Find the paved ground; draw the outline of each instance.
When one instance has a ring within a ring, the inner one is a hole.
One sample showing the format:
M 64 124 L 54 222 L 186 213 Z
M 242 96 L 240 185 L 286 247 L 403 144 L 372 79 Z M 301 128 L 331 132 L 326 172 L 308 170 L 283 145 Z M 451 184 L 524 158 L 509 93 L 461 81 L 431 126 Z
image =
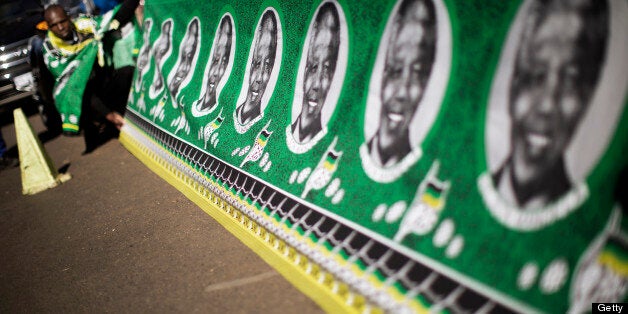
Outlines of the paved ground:
M 66 313 L 70 312 L 161 313 L 322 313 L 316 304 L 301 293 L 214 220 L 128 153 L 117 140 L 111 140 L 90 154 L 82 155 L 84 139 L 59 136 L 45 142 L 45 147 L 57 168 L 65 168 L 74 177 L 65 184 L 32 196 L 22 196 L 19 167 L 0 171 L 0 313 L 31 312 Z M 13 124 L 4 124 L 2 132 L 10 148 L 15 145 Z M 44 129 L 37 116 L 29 118 L 37 133 Z

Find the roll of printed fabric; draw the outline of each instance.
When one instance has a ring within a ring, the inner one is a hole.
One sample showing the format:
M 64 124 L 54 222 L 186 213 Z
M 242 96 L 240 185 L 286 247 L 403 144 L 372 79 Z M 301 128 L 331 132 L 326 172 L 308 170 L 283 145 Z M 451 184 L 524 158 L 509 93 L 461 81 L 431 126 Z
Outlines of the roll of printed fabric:
M 261 224 L 278 225 L 295 232 L 295 245 L 310 243 L 298 251 L 317 261 L 318 253 L 332 257 L 319 263 L 373 305 L 395 312 L 407 305 L 410 310 L 433 307 L 454 312 L 502 309 L 514 311 L 576 312 L 589 311 L 592 302 L 625 302 L 628 283 L 627 220 L 624 216 L 626 184 L 619 184 L 625 175 L 628 126 L 626 109 L 628 82 L 628 2 L 619 0 L 589 1 L 534 0 L 495 2 L 440 0 L 338 1 L 223 1 L 195 2 L 155 0 L 145 6 L 144 37 L 128 107 L 129 137 L 146 137 L 198 174 L 197 181 L 213 180 L 252 207 Z M 347 264 L 356 266 L 351 275 L 343 275 Z M 273 212 L 269 204 L 288 207 Z

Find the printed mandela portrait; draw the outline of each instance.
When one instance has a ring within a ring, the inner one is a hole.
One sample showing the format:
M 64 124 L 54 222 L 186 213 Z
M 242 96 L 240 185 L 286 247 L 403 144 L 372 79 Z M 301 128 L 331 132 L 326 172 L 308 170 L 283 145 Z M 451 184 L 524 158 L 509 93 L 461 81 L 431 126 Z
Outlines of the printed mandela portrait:
M 182 100 L 178 98 L 180 90 L 188 84 L 192 77 L 193 71 L 196 67 L 200 46 L 201 39 L 200 26 L 200 20 L 195 16 L 189 23 L 185 34 L 182 40 L 177 61 L 173 69 L 168 77 L 168 88 L 173 98 L 178 101 L 172 103 L 174 104 L 180 103 Z
M 429 131 L 441 105 L 449 74 L 451 59 L 451 34 L 448 15 L 445 7 L 440 1 L 424 0 L 400 0 L 392 12 L 381 40 L 377 58 L 372 74 L 366 107 L 365 128 L 365 142 L 360 148 L 360 155 L 365 173 L 375 181 L 384 183 L 394 181 L 419 159 L 422 153 L 420 143 Z
M 327 123 L 333 113 L 341 90 L 347 63 L 347 29 L 345 17 L 340 5 L 332 1 L 324 1 L 317 9 L 310 24 L 302 51 L 301 62 L 299 66 L 292 111 L 292 121 L 286 130 L 287 145 L 292 152 L 299 154 L 306 152 L 318 142 L 327 132 Z
M 614 59 L 608 46 L 616 40 L 611 39 L 610 10 L 608 1 L 585 0 L 575 1 L 542 1 L 536 0 L 523 3 L 512 26 L 492 85 L 485 134 L 488 171 L 479 178 L 478 185 L 486 206 L 497 220 L 512 228 L 522 230 L 535 230 L 562 218 L 580 206 L 590 193 L 584 179 L 604 152 L 617 123 L 626 89 L 625 84 L 605 78 L 605 71 L 626 71 L 625 66 L 615 66 L 616 70 L 608 70 Z M 624 53 L 619 59 L 625 59 L 625 46 L 615 51 Z M 610 93 L 604 92 L 611 83 Z
M 229 77 L 233 64 L 235 45 L 235 31 L 232 16 L 227 12 L 220 20 L 213 42 L 206 68 L 201 91 L 199 99 L 192 104 L 192 112 L 193 116 L 198 117 L 206 115 L 212 112 L 217 108 L 218 100 L 221 91 Z
M 148 18 L 143 23 L 143 33 L 142 37 L 143 43 L 138 53 L 136 69 L 137 69 L 137 74 L 134 87 L 134 91 L 144 91 L 143 80 L 144 76 L 150 68 L 150 35 L 152 28 L 153 23 L 152 19 Z
M 245 133 L 253 125 L 263 118 L 264 110 L 267 105 L 274 90 L 278 75 L 281 61 L 282 45 L 282 34 L 280 22 L 276 11 L 272 8 L 267 8 L 262 15 L 255 30 L 252 46 L 249 55 L 243 84 L 234 114 L 234 125 L 238 133 Z
M 155 70 L 153 76 L 153 81 L 149 89 L 149 97 L 154 100 L 161 92 L 164 88 L 164 78 L 161 72 L 163 65 L 170 55 L 172 50 L 172 33 L 173 23 L 172 19 L 168 19 L 162 23 L 161 32 L 158 38 L 154 43 L 152 52 L 155 63 Z
M 60 76 L 57 78 L 53 89 L 53 94 L 56 98 L 65 87 L 68 83 L 70 79 L 78 67 L 81 61 L 77 60 L 73 60 L 75 61 L 70 62 L 68 66 L 64 69 Z

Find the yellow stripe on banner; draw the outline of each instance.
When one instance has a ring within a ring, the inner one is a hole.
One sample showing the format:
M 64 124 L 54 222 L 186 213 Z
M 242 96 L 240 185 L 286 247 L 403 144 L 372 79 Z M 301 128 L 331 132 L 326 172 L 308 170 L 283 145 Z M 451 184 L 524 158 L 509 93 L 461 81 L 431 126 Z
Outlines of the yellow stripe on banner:
M 325 280 L 319 281 L 322 271 L 313 271 L 312 263 L 303 263 L 308 260 L 304 255 L 300 255 L 292 248 L 246 216 L 210 191 L 197 184 L 193 184 L 192 179 L 187 182 L 175 173 L 176 169 L 167 167 L 168 163 L 132 137 L 123 131 L 120 135 L 119 140 L 123 145 L 127 149 L 150 169 L 176 188 L 218 222 L 281 274 L 298 289 L 313 300 L 327 312 L 340 313 L 355 313 L 364 312 L 363 308 L 350 304 L 346 298 L 333 292 L 339 282 L 334 281 L 331 274 L 324 275 Z M 127 125 L 143 132 L 134 126 L 127 120 Z
M 119 140 L 126 148 L 150 169 L 180 191 L 263 259 L 298 289 L 313 300 L 327 312 L 336 313 L 383 313 L 382 309 L 377 308 L 366 301 L 365 297 L 350 290 L 348 286 L 304 255 L 264 228 L 239 210 L 174 167 L 156 153 L 123 130 L 120 134 Z M 309 247 L 322 253 L 344 267 L 348 267 L 355 276 L 365 278 L 374 286 L 384 290 L 400 303 L 404 303 L 417 313 L 429 313 L 429 305 L 421 300 L 405 298 L 403 294 L 392 286 L 385 287 L 380 279 L 374 274 L 365 275 L 361 268 L 328 251 L 322 250 L 320 245 L 315 243 L 309 238 L 303 238 L 300 234 L 275 220 L 264 212 L 245 202 L 238 196 L 207 177 L 203 177 L 211 184 L 232 199 L 236 199 L 240 204 L 248 207 L 276 226 L 305 242 Z M 179 159 L 127 120 L 126 126 L 133 128 L 139 135 L 173 158 Z M 192 171 L 199 172 L 182 161 Z
M 79 126 L 74 124 L 64 123 L 62 125 L 63 130 L 64 129 L 69 129 L 78 131 L 79 130 Z
M 602 264 L 607 266 L 622 276 L 628 277 L 628 264 L 624 261 L 623 261 L 614 254 L 610 252 L 602 252 L 598 258 L 598 263 Z

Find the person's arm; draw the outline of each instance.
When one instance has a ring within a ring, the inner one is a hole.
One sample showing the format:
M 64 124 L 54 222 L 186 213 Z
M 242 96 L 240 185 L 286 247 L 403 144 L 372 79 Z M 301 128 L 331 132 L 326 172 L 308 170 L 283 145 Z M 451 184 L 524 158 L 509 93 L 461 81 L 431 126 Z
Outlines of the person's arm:
M 139 4 L 139 0 L 125 0 L 121 5 L 121 6 L 114 17 L 114 19 L 118 21 L 120 25 L 124 25 L 132 20 L 135 15 L 135 11 L 137 7 Z
M 91 100 L 90 104 L 93 110 L 99 115 L 103 117 L 113 124 L 118 130 L 122 127 L 124 123 L 124 119 L 121 114 L 113 110 L 103 103 L 100 97 L 91 97 Z

